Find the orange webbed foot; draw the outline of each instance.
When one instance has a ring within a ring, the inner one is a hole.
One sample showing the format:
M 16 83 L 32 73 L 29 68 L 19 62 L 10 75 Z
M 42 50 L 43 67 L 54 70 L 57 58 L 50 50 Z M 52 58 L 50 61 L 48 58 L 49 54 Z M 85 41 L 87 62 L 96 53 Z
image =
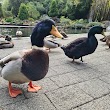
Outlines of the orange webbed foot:
M 33 85 L 31 81 L 28 85 L 28 92 L 36 92 L 40 90 L 41 88 L 41 86 Z
M 9 84 L 9 92 L 10 96 L 14 98 L 18 96 L 20 94 L 22 94 L 22 91 L 18 89 L 12 88 L 10 81 Z

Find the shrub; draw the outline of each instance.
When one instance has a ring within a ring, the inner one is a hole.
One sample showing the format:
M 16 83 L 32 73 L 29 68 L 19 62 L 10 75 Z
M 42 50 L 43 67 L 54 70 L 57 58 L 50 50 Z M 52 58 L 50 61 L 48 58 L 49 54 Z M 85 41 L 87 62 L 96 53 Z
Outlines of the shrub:
M 65 26 L 69 26 L 72 22 L 69 18 L 65 18 L 63 15 L 60 19 L 61 24 Z
M 35 4 L 33 2 L 29 2 L 28 4 L 27 2 L 26 8 L 27 6 L 28 13 L 30 18 L 37 19 L 39 18 L 40 14 L 38 10 L 36 8 Z
M 85 25 L 83 24 L 76 24 L 75 23 L 74 28 L 78 29 L 85 28 Z
M 82 28 L 86 28 L 87 20 L 80 19 L 78 20 L 71 21 L 69 27 L 72 28 L 81 29 Z
M 49 13 L 48 11 L 49 16 L 54 17 L 58 16 L 58 11 L 57 4 L 56 0 L 52 0 L 50 4 L 49 11 Z
M 82 19 L 78 19 L 80 20 L 76 20 L 75 23 L 84 24 L 89 22 L 85 19 L 86 20 Z
M 13 17 L 8 17 L 8 19 L 7 17 L 5 21 L 8 22 L 13 22 Z
M 24 22 L 20 20 L 20 19 L 16 17 L 13 21 L 14 24 L 18 25 L 22 25 L 23 23 Z
M 18 18 L 19 16 L 20 20 L 23 20 L 28 19 L 29 16 L 27 8 L 25 4 L 23 3 L 22 2 L 19 9 Z
M 91 22 L 87 24 L 86 27 L 89 28 L 87 27 L 98 26 L 96 25 L 100 26 L 104 26 L 104 24 L 100 22 Z
M 51 18 L 47 15 L 47 14 L 43 14 L 40 18 L 40 20 L 43 20 Z
M 34 21 L 34 19 L 32 18 L 28 18 L 29 21 Z

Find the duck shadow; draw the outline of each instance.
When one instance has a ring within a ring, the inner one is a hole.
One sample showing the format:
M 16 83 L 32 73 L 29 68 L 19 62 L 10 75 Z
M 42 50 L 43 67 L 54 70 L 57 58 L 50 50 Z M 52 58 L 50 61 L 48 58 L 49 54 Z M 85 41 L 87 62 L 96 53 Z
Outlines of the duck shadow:
M 72 64 L 79 65 L 83 65 L 87 64 L 87 62 L 77 61 L 73 61 L 75 62 L 71 61 Z
M 50 49 L 49 54 L 60 54 L 61 52 L 53 50 L 51 50 Z

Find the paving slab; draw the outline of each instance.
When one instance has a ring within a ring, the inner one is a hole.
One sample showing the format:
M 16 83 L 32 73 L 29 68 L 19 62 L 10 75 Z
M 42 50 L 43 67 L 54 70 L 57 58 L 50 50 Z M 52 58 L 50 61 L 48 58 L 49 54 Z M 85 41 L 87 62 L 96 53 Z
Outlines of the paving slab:
M 0 78 L 0 89 L 5 88 L 9 87 L 8 86 L 8 81 L 7 81 L 1 77 Z
M 22 87 L 24 91 L 24 94 L 26 98 L 34 97 L 36 95 L 44 93 L 50 91 L 54 90 L 59 88 L 55 83 L 48 78 L 45 78 L 41 80 L 36 82 L 35 80 L 33 83 L 34 84 L 38 85 L 42 87 L 43 88 L 36 93 L 33 93 L 27 92 L 27 84 L 26 84 Z
M 26 102 L 28 106 L 29 110 L 56 110 L 56 108 L 54 106 L 44 94 L 40 94 L 40 95 L 34 97 L 26 100 Z
M 2 105 L 2 110 L 29 110 L 29 109 L 26 102 L 25 101 L 27 100 L 20 100 L 22 101 L 14 102 L 14 103 L 3 106 Z
M 68 110 L 72 108 L 72 107 L 76 107 L 81 104 L 85 103 L 91 100 L 93 100 L 93 98 L 88 95 L 80 89 L 77 87 L 73 85 L 71 86 L 66 86 L 68 87 L 61 88 L 57 90 L 55 90 L 51 92 L 46 93 L 47 96 L 58 110 Z
M 8 104 L 12 104 L 16 102 L 24 100 L 25 98 L 23 94 L 18 96 L 17 98 L 12 98 L 9 96 L 8 89 L 6 88 L 2 89 L 0 91 L 0 106 L 6 106 Z
M 78 84 L 78 85 L 80 88 L 81 89 L 94 98 L 102 97 L 103 95 L 108 94 L 110 93 L 110 86 L 106 83 L 98 79 L 94 79 L 84 82 Z
M 57 66 L 54 66 L 52 69 L 58 73 L 58 74 L 62 74 L 71 72 L 76 70 L 77 69 L 67 64 L 63 65 Z
M 9 104 L 5 106 L 1 107 L 4 109 L 2 110 L 56 110 L 54 106 L 53 106 L 49 100 L 45 95 L 41 94 L 41 95 L 33 97 L 33 98 L 23 100 L 16 102 L 12 103 L 14 104 Z
M 51 77 L 50 79 L 56 83 L 59 87 L 64 87 L 64 86 L 78 83 L 84 81 L 83 79 L 77 76 L 72 73 L 66 73 L 68 74 L 64 74 Z
M 110 63 L 105 63 L 100 65 L 94 66 L 91 65 L 91 68 L 95 70 L 101 72 L 99 73 L 103 73 L 103 75 L 109 74 L 110 72 Z M 109 60 L 109 59 L 108 58 L 108 60 Z
M 73 74 L 79 77 L 85 81 L 90 80 L 94 78 L 95 78 L 99 77 L 103 75 L 104 74 L 100 72 L 90 68 L 87 68 L 73 72 Z
M 60 73 L 58 73 L 55 71 L 50 67 L 47 75 L 45 76 L 48 77 L 55 76 L 59 74 Z
M 97 99 L 93 101 L 83 105 L 79 107 L 74 109 L 74 108 L 70 110 L 110 110 L 110 96 L 108 95 L 106 96 L 105 96 L 101 98 Z
M 23 92 L 23 94 L 18 96 L 17 98 L 11 98 L 8 93 L 8 88 L 7 90 L 8 83 L 7 81 L 0 77 L 0 110 L 110 110 L 110 49 L 108 49 L 108 47 L 104 42 L 100 42 L 99 38 L 102 38 L 102 35 L 96 35 L 99 44 L 95 52 L 94 53 L 83 57 L 84 62 L 81 62 L 78 58 L 73 64 L 72 59 L 71 59 L 66 56 L 61 48 L 52 49 L 49 54 L 49 69 L 48 73 L 45 78 L 39 81 L 33 82 L 34 83 L 39 85 L 42 86 L 42 89 L 36 93 L 31 93 L 27 92 L 27 87 L 28 83 L 20 85 L 12 85 L 15 87 L 20 88 Z M 0 49 L 0 58 L 4 57 L 9 54 L 18 50 L 31 48 L 30 38 L 29 37 L 25 37 L 25 38 L 18 39 L 13 37 L 13 41 L 15 44 L 14 48 L 6 49 Z M 55 39 L 55 41 L 61 43 L 62 45 L 66 45 L 72 41 L 80 37 L 86 37 L 87 33 L 83 34 L 68 34 L 69 38 L 64 40 L 59 39 Z
M 106 83 L 110 84 L 110 74 L 106 75 L 105 75 L 101 77 L 98 78 Z

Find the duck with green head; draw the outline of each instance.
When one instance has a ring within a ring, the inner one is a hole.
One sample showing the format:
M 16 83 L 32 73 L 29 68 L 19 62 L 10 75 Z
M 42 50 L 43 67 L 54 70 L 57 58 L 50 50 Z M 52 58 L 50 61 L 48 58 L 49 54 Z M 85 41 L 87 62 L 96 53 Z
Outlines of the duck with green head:
M 59 32 L 56 26 L 55 27 L 55 22 L 51 19 L 46 19 L 42 21 L 37 24 L 34 28 L 31 35 L 31 42 L 32 46 L 43 47 L 47 49 L 59 47 L 59 44 L 55 42 L 54 44 L 54 42 L 49 40 L 45 40 L 44 38 L 49 35 L 52 35 L 59 38 L 63 38 L 63 37 Z
M 74 59 L 79 59 L 80 57 L 82 62 L 83 62 L 82 57 L 88 55 L 88 54 L 92 54 L 96 49 L 98 45 L 98 42 L 95 36 L 95 34 L 101 34 L 105 36 L 104 32 L 104 28 L 101 26 L 95 26 L 91 28 L 88 33 L 88 37 L 79 38 L 70 43 L 66 46 L 62 46 L 61 49 L 63 49 L 64 52 L 67 57 L 68 55 L 68 57 L 73 59 L 74 62 Z
M 44 78 L 48 71 L 49 65 L 49 57 L 47 51 L 44 50 L 38 47 L 42 47 L 44 46 L 48 48 L 54 48 L 59 45 L 58 44 L 50 41 L 45 41 L 44 39 L 47 35 L 51 34 L 57 37 L 63 38 L 63 37 L 58 31 L 53 20 L 47 19 L 38 23 L 33 30 L 31 37 L 32 49 L 26 49 L 18 51 L 17 51 L 6 56 L 0 60 L 0 65 L 2 68 L 1 72 L 1 76 L 5 79 L 9 81 L 9 86 L 8 84 L 9 89 L 9 93 L 11 97 L 15 97 L 22 93 L 22 91 L 17 89 L 13 88 L 11 84 L 13 83 L 17 84 L 21 84 L 24 83 L 29 82 L 28 87 L 28 91 L 31 92 L 37 92 L 42 87 L 32 84 L 32 81 L 36 81 L 41 79 Z

